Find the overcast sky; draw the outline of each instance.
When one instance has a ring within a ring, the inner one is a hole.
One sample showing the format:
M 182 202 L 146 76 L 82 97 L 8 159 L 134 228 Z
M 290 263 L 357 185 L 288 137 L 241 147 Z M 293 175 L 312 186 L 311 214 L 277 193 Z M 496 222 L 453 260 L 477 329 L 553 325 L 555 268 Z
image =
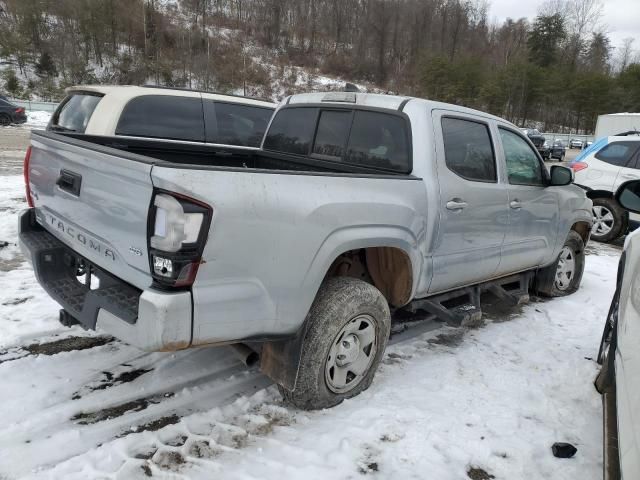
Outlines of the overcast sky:
M 636 39 L 633 45 L 635 50 L 640 50 L 640 0 L 603 0 L 603 17 L 601 22 L 611 41 L 613 47 L 619 47 L 624 38 L 631 37 Z M 490 0 L 490 12 L 489 17 L 501 22 L 509 17 L 516 19 L 523 17 L 533 19 L 537 13 L 538 7 L 545 1 L 541 0 Z

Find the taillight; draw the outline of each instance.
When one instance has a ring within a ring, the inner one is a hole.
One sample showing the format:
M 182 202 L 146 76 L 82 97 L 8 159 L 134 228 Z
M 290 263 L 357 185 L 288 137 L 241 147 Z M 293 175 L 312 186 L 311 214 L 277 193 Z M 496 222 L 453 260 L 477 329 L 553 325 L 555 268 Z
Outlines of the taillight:
M 209 205 L 188 197 L 174 193 L 162 191 L 156 191 L 151 208 L 148 230 L 148 245 L 150 265 L 154 283 L 157 287 L 182 288 L 191 286 L 195 279 L 202 257 L 202 253 L 207 239 L 213 211 Z
M 16 109 L 15 112 L 16 113 L 21 114 L 19 113 L 24 113 L 25 109 L 21 107 L 20 107 Z
M 570 168 L 576 173 L 588 167 L 588 164 L 584 162 L 577 162 L 570 165 Z
M 33 200 L 31 195 L 30 184 L 29 178 L 30 178 L 29 166 L 32 148 L 33 147 L 29 146 L 26 151 L 23 166 L 23 171 L 25 186 L 25 194 L 27 203 L 30 208 L 34 206 Z

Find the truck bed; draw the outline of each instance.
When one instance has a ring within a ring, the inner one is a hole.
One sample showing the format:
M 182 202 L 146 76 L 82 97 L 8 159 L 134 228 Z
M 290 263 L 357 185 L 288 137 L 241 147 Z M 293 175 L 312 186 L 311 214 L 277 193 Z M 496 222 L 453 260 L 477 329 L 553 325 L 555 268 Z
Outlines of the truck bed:
M 341 164 L 337 162 L 298 155 L 291 155 L 246 148 L 159 140 L 155 139 L 138 139 L 123 137 L 114 137 L 64 133 L 34 132 L 34 134 L 46 136 L 55 135 L 57 140 L 80 141 L 85 148 L 92 148 L 89 144 L 105 147 L 161 161 L 163 166 L 178 165 L 185 168 L 190 166 L 218 168 L 272 170 L 295 172 L 317 172 L 342 174 L 346 173 L 401 176 L 406 176 L 395 172 L 372 168 Z

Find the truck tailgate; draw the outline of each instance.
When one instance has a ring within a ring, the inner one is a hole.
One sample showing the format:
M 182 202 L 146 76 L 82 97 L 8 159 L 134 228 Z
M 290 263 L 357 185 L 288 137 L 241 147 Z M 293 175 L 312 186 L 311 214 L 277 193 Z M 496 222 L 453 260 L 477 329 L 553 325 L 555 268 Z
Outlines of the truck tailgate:
M 38 222 L 59 239 L 81 255 L 125 281 L 141 289 L 150 286 L 151 279 L 147 248 L 147 220 L 153 188 L 150 176 L 152 159 L 126 153 L 48 132 L 32 132 L 32 150 L 29 165 L 29 182 Z

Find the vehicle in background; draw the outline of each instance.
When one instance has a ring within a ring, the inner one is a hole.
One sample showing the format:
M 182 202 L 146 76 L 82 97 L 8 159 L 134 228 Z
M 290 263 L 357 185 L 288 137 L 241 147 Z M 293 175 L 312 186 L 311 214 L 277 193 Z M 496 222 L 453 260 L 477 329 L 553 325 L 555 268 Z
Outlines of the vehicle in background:
M 0 100 L 3 100 L 9 102 L 9 98 L 6 96 L 2 94 L 0 94 Z
M 594 385 L 603 397 L 603 430 L 604 478 L 608 480 L 640 478 L 640 445 L 636 439 L 640 429 L 640 350 L 637 345 L 640 335 L 640 297 L 639 293 L 640 275 L 640 230 L 627 236 L 619 264 L 616 288 L 605 324 L 597 361 L 602 367 Z M 640 214 L 640 180 L 632 180 L 621 185 L 615 195 L 615 201 L 628 211 Z
M 536 129 L 530 129 L 526 128 L 521 131 L 529 138 L 536 148 L 544 160 L 549 159 L 550 155 L 550 147 L 549 143 L 541 133 Z
M 594 137 L 596 141 L 602 138 L 612 136 L 617 136 L 621 133 L 626 132 L 640 132 L 640 113 L 616 113 L 612 114 L 600 115 L 597 120 Z
M 7 126 L 13 124 L 18 124 L 25 123 L 27 120 L 25 109 L 14 104 L 4 99 L 0 99 L 0 126 Z
M 50 131 L 33 132 L 25 163 L 26 194 L 30 207 L 20 216 L 20 243 L 44 289 L 62 305 L 61 323 L 105 330 L 126 342 L 151 351 L 234 344 L 239 351 L 252 352 L 247 343 L 260 350 L 261 370 L 279 384 L 286 400 L 301 408 L 326 408 L 369 388 L 390 334 L 390 309 L 425 310 L 456 328 L 481 319 L 481 294 L 488 290 L 514 305 L 528 300 L 530 287 L 538 294 L 551 297 L 570 295 L 579 289 L 592 219 L 590 200 L 572 182 L 572 170 L 557 165 L 548 170 L 529 139 L 507 121 L 479 111 L 417 98 L 345 92 L 294 95 L 284 100 L 272 118 L 260 150 L 183 142 L 166 145 L 167 140 L 117 134 L 135 128 L 120 97 L 88 100 L 94 115 L 85 122 L 84 98 L 68 100 L 64 126 L 113 129 L 117 136 L 89 135 L 55 129 L 63 115 L 59 114 Z M 154 102 L 136 106 L 135 119 L 159 110 Z M 163 135 L 174 137 L 181 133 L 182 123 L 167 121 Z M 177 108 L 187 99 L 198 112 L 200 96 L 192 95 L 172 104 Z M 145 94 L 128 102 L 158 94 L 156 89 L 142 89 Z
M 598 140 L 590 147 L 581 152 L 570 165 L 575 174 L 574 183 L 587 191 L 587 196 L 592 199 L 593 203 L 594 224 L 591 236 L 595 241 L 610 242 L 627 233 L 630 229 L 634 229 L 640 221 L 640 216 L 634 213 L 630 213 L 620 206 L 616 200 L 614 194 L 621 184 L 633 179 L 640 179 L 640 136 L 613 136 Z
M 572 149 L 576 148 L 577 149 L 582 149 L 583 145 L 583 141 L 580 139 L 574 139 L 576 138 L 569 140 L 569 148 Z
M 563 142 L 559 141 L 555 141 L 550 148 L 549 158 L 552 159 L 554 158 L 560 161 L 564 161 L 566 153 L 566 148 Z
M 73 86 L 66 90 L 67 96 L 56 109 L 47 127 L 47 131 L 96 136 L 124 138 L 141 141 L 129 147 L 133 152 L 149 139 L 158 139 L 165 150 L 171 149 L 173 144 L 185 143 L 206 145 L 233 146 L 251 149 L 258 148 L 276 105 L 270 102 L 238 96 L 198 91 L 149 86 L 100 86 Z

